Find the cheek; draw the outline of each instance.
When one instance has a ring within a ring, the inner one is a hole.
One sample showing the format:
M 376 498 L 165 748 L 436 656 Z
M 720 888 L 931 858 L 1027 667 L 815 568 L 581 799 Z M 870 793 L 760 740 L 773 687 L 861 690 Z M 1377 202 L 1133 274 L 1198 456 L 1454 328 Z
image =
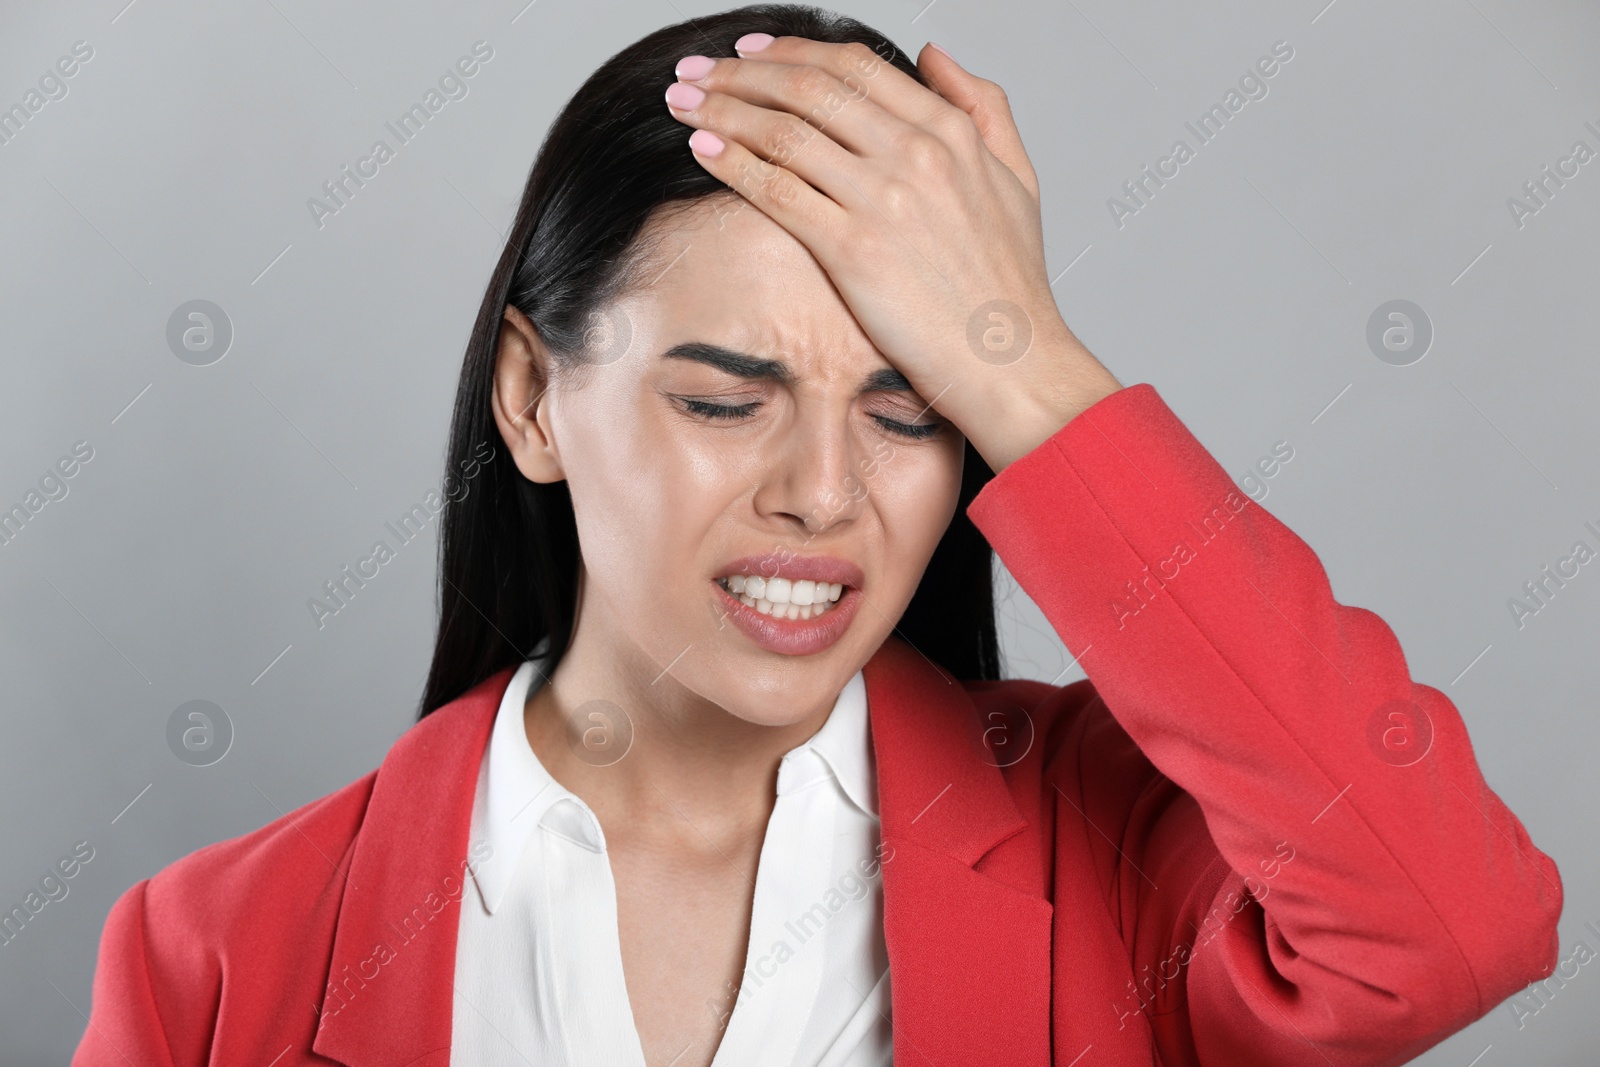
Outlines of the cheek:
M 938 451 L 930 449 L 912 453 L 910 449 L 901 449 L 886 462 L 872 486 L 873 499 L 886 535 L 884 564 L 895 587 L 902 589 L 907 602 L 954 515 L 959 498 L 961 478 L 961 452 L 959 448 Z
M 682 589 L 701 565 L 698 553 L 708 531 L 742 482 L 740 471 L 728 469 L 728 457 L 710 450 L 704 441 L 646 410 L 631 409 L 621 418 L 616 407 L 603 403 L 570 410 L 562 454 L 583 554 L 592 581 L 622 602 Z

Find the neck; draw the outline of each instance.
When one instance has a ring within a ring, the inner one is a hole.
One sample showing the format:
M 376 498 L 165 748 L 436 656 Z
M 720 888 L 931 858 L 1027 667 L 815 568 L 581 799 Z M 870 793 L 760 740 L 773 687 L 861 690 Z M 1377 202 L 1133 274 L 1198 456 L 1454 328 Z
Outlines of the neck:
M 774 803 L 778 765 L 784 753 L 810 739 L 827 719 L 837 695 L 788 724 L 768 725 L 747 721 L 684 685 L 675 672 L 692 670 L 693 648 L 673 665 L 658 663 L 614 630 L 606 640 L 580 620 L 573 642 L 555 670 L 526 703 L 524 721 L 530 745 L 551 776 L 590 806 L 606 828 L 627 827 L 629 832 L 689 833 L 703 844 L 725 834 L 737 838 L 763 833 Z

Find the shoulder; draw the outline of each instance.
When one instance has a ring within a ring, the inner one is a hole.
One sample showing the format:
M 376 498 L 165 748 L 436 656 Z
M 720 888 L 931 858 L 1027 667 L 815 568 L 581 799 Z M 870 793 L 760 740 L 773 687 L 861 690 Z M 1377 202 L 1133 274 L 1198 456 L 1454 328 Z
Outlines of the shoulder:
M 190 915 L 216 913 L 224 900 L 239 905 L 273 907 L 272 899 L 284 901 L 291 886 L 315 887 L 340 877 L 335 868 L 348 853 L 359 830 L 378 771 L 371 771 L 337 790 L 274 819 L 258 829 L 201 848 L 169 864 L 150 878 L 147 900 L 187 907 Z
M 261 1004 L 297 1002 L 321 980 L 339 902 L 340 864 L 346 867 L 376 777 L 375 771 L 252 832 L 198 849 L 127 889 L 112 906 L 101 934 L 93 986 L 92 1015 L 73 1063 L 122 1062 L 124 1048 L 143 1061 L 188 1062 L 204 1061 L 219 1018 L 244 1019 Z
M 165 918 L 216 943 L 266 928 L 294 929 L 300 923 L 325 917 L 331 926 L 348 883 L 358 840 L 381 814 L 384 830 L 402 834 L 423 828 L 433 814 L 470 805 L 470 791 L 499 696 L 512 672 L 503 669 L 409 727 L 396 740 L 377 769 L 246 834 L 201 848 L 152 875 L 143 894 L 150 926 Z
M 308 1036 L 323 1000 L 323 985 L 344 923 L 382 909 L 396 880 L 463 844 L 475 773 L 508 671 L 500 671 L 401 733 L 377 769 L 252 831 L 191 852 L 129 888 L 113 905 L 102 932 L 95 979 L 91 1030 L 176 1050 L 178 1062 L 200 1062 L 225 1017 L 232 1041 L 250 1044 L 268 1027 L 285 1023 L 281 1006 L 304 1004 Z
M 147 950 L 160 958 L 150 962 L 189 971 L 208 969 L 208 962 L 228 954 L 230 948 L 291 931 L 307 936 L 321 918 L 331 927 L 341 895 L 341 887 L 378 771 L 373 771 L 248 833 L 203 847 L 177 860 L 128 891 L 117 907 L 137 899 L 142 905 L 141 923 Z
M 176 861 L 149 878 L 143 893 L 148 925 L 191 931 L 195 940 L 223 946 L 239 938 L 259 937 L 261 929 L 304 929 L 307 922 L 326 921 L 331 928 L 349 880 L 357 842 L 382 803 L 388 820 L 404 822 L 459 798 L 446 795 L 469 786 L 492 716 L 492 702 L 510 672 L 500 671 L 465 695 L 408 727 L 392 745 L 379 768 L 248 833 L 206 846 Z

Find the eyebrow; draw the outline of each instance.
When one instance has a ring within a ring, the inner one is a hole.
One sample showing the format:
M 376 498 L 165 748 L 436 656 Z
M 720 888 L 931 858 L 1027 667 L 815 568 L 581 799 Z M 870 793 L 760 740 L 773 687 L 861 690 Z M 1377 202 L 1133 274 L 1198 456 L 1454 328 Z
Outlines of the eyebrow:
M 794 384 L 795 376 L 791 367 L 783 361 L 758 357 L 707 342 L 685 342 L 673 346 L 662 353 L 662 359 L 682 359 L 703 363 L 738 377 L 753 380 L 769 380 L 786 386 Z M 912 386 L 900 371 L 892 368 L 880 368 L 867 375 L 862 384 L 861 392 L 884 391 L 899 391 L 914 392 Z

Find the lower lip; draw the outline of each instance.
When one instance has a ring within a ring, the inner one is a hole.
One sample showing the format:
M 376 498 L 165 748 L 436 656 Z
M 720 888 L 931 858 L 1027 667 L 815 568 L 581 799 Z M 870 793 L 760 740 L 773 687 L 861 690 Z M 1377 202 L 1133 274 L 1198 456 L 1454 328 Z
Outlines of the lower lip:
M 834 606 L 822 615 L 803 620 L 775 618 L 745 604 L 713 580 L 712 585 L 723 602 L 728 619 L 755 643 L 773 652 L 788 655 L 810 655 L 826 650 L 838 641 L 850 624 L 858 608 L 860 595 L 856 588 L 847 586 Z

